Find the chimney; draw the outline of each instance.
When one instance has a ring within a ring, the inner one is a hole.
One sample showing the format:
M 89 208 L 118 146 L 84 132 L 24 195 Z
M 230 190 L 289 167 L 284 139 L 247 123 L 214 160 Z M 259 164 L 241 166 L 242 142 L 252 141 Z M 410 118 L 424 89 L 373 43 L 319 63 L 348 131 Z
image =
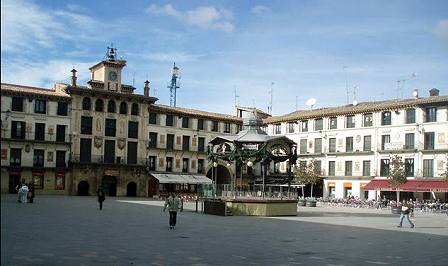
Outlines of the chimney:
M 439 90 L 435 88 L 431 89 L 429 92 L 431 97 L 432 96 L 439 96 Z
M 72 73 L 72 75 L 70 79 L 70 85 L 75 87 L 77 86 L 76 84 L 77 80 L 76 73 L 77 72 L 76 69 L 73 68 L 71 71 Z
M 150 88 L 149 85 L 150 82 L 147 80 L 143 83 L 145 83 L 144 92 L 144 96 L 149 97 Z
M 418 89 L 414 89 L 413 95 L 414 97 L 414 99 L 418 99 Z

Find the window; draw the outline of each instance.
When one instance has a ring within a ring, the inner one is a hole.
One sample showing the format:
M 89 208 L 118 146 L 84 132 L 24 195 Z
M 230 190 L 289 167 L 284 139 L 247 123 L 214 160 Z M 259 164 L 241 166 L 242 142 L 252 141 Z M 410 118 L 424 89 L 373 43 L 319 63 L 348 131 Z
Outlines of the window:
M 321 118 L 317 119 L 315 121 L 315 131 L 322 130 L 323 130 L 323 119 Z
M 433 166 L 433 159 L 424 159 L 423 162 L 423 177 L 434 177 Z
M 414 177 L 414 159 L 412 158 L 408 159 L 405 159 L 405 172 L 407 177 Z
M 198 119 L 197 122 L 197 129 L 200 130 L 204 130 L 204 119 Z
M 182 128 L 189 128 L 189 117 L 182 117 Z
M 415 109 L 407 109 L 406 112 L 406 123 L 415 123 L 416 121 L 415 113 Z
M 212 121 L 212 131 L 216 131 L 215 132 L 219 131 L 219 122 L 217 121 Z
M 315 138 L 314 151 L 314 153 L 322 153 L 322 138 Z
M 11 110 L 14 111 L 23 112 L 23 98 L 19 97 L 17 97 L 13 96 L 12 99 L 12 106 Z
M 82 116 L 81 119 L 81 134 L 92 134 L 92 117 L 88 117 Z
M 369 134 L 368 136 L 364 136 L 364 140 L 363 151 L 371 151 L 371 137 Z
M 25 127 L 26 123 L 24 122 L 16 121 L 12 121 L 11 124 L 12 127 L 11 132 L 11 138 L 18 139 L 25 139 Z
M 44 150 L 36 149 L 34 150 L 33 165 L 35 167 L 43 167 L 44 165 Z
M 345 164 L 345 176 L 352 176 L 352 161 L 346 161 Z
M 131 115 L 139 116 L 137 115 L 139 115 L 139 107 L 137 103 L 133 103 L 131 107 Z
M 435 141 L 435 133 L 433 132 L 425 132 L 424 137 L 424 149 L 427 150 L 434 150 L 435 146 L 434 147 Z
M 46 114 L 46 100 L 42 100 L 36 99 L 35 102 L 35 113 Z
M 168 172 L 172 172 L 173 161 L 173 157 L 166 157 L 166 171 Z
M 337 117 L 330 117 L 330 129 L 337 129 Z
M 166 126 L 173 126 L 174 124 L 174 116 L 172 115 L 166 115 Z
M 224 133 L 231 133 L 231 124 L 229 123 L 224 123 Z
M 183 136 L 182 145 L 182 150 L 187 151 L 191 150 L 190 149 L 189 146 L 190 148 L 190 136 Z
M 386 111 L 382 113 L 382 116 L 381 125 L 391 125 L 391 113 L 390 111 Z
M 56 167 L 65 168 L 66 166 L 65 160 L 66 152 L 67 151 L 56 151 Z
M 205 152 L 205 138 L 201 137 L 199 137 L 198 140 L 198 151 L 201 152 Z
M 155 156 L 149 156 L 148 163 L 148 167 L 150 171 L 156 171 L 156 163 L 157 157 Z
M 116 105 L 114 101 L 113 100 L 109 100 L 108 105 L 108 112 L 111 113 L 115 113 Z
M 68 114 L 68 103 L 66 102 L 58 102 L 57 113 L 57 115 L 63 116 L 67 116 Z
M 95 111 L 99 112 L 103 112 L 104 108 L 104 103 L 102 99 L 97 99 L 95 102 Z
M 167 134 L 167 149 L 174 150 L 174 143 L 175 135 L 173 134 Z
M 373 126 L 373 115 L 372 113 L 368 113 L 364 115 L 364 125 L 362 126 L 367 127 Z
M 355 116 L 353 115 L 348 115 L 350 116 L 346 116 L 346 128 L 355 128 Z
M 301 139 L 300 142 L 300 154 L 306 154 L 307 152 L 307 139 Z
M 322 174 L 322 162 L 323 161 L 319 160 L 314 161 L 316 162 L 316 165 L 315 166 L 318 171 L 319 171 L 318 173 Z
M 82 138 L 81 137 L 80 144 L 80 162 L 91 162 L 91 155 L 92 139 Z
M 33 187 L 36 189 L 42 189 L 44 188 L 44 184 L 43 180 L 44 178 L 44 174 L 40 172 L 34 172 L 33 175 Z
M 138 122 L 129 121 L 128 128 L 128 138 L 138 138 Z
M 241 124 L 237 124 L 236 127 L 236 133 L 240 133 L 238 132 L 242 131 L 243 126 Z
M 329 138 L 329 152 L 336 152 L 336 138 Z
M 88 97 L 84 97 L 82 103 L 82 109 L 85 110 L 91 110 L 91 99 Z
M 204 159 L 198 159 L 198 173 L 204 173 Z
M 288 133 L 294 133 L 295 131 L 295 123 L 293 122 L 289 122 L 288 125 Z
M 346 137 L 346 152 L 353 152 L 353 137 Z
M 386 144 L 390 143 L 390 135 L 383 135 L 382 134 L 381 139 L 382 137 L 381 150 L 386 150 L 386 148 L 388 148 Z
M 301 124 L 302 132 L 308 132 L 308 121 L 306 120 L 304 122 L 303 120 Z
M 127 162 L 127 164 L 137 164 L 137 147 L 138 143 L 136 142 L 128 142 Z
M 150 132 L 149 135 L 149 142 L 148 144 L 149 148 L 157 148 L 157 144 L 158 134 L 157 132 Z
M 426 109 L 426 122 L 436 122 L 437 120 L 437 108 L 435 107 L 429 107 L 427 108 Z
M 45 123 L 35 123 L 35 140 L 45 140 Z
M 281 134 L 281 124 L 275 124 L 275 130 L 274 134 Z
M 127 114 L 127 103 L 125 102 L 121 102 L 120 104 L 119 113 L 122 114 Z
M 149 113 L 149 124 L 157 124 L 157 113 Z
M 55 189 L 58 190 L 65 190 L 65 174 L 63 173 L 56 173 L 55 184 Z
M 59 142 L 65 142 L 66 140 L 65 141 L 66 133 L 66 126 L 64 125 L 57 125 L 56 128 L 56 141 Z
M 414 142 L 415 140 L 414 133 L 406 133 L 405 136 L 405 146 L 404 148 L 409 150 L 410 149 L 415 149 L 415 142 Z
M 389 173 L 390 161 L 389 159 L 381 159 L 380 172 L 380 176 L 384 176 L 382 177 L 388 176 Z
M 329 176 L 335 176 L 335 161 L 329 161 L 329 172 L 328 170 Z
M 116 119 L 106 119 L 105 122 L 105 136 L 111 136 L 115 137 L 116 135 Z
M 370 176 L 370 161 L 363 161 L 363 176 Z
M 15 148 L 11 148 L 10 151 L 10 166 L 20 166 L 21 164 L 21 149 Z
M 189 170 L 189 158 L 183 158 L 182 162 L 183 160 L 182 168 L 182 172 L 188 172 Z

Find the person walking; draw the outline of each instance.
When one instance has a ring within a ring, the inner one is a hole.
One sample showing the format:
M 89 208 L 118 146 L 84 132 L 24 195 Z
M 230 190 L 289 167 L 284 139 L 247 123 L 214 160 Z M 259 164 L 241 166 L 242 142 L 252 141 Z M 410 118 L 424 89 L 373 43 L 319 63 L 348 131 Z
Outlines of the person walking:
M 170 229 L 172 229 L 176 226 L 177 218 L 177 212 L 180 207 L 180 201 L 176 194 L 173 192 L 171 192 L 169 197 L 167 198 L 165 202 L 163 211 L 165 211 L 168 205 L 168 208 L 170 216 L 169 221 Z
M 21 202 L 23 203 L 27 203 L 27 197 L 29 190 L 29 189 L 26 183 L 24 184 L 23 184 L 21 188 L 20 188 L 18 192 L 21 197 Z
M 410 223 L 412 229 L 414 226 L 414 225 L 410 219 L 409 217 L 410 215 L 411 209 L 412 211 L 412 206 L 408 204 L 407 204 L 405 199 L 403 199 L 401 207 L 401 213 L 399 225 L 396 227 L 402 227 L 402 223 L 404 218 L 406 217 L 408 222 Z
M 103 201 L 105 200 L 104 190 L 103 192 L 101 185 L 97 191 L 97 194 L 99 205 L 100 210 L 102 210 L 103 205 Z
M 33 203 L 34 201 L 35 193 L 34 189 L 34 185 L 30 184 L 29 188 L 28 197 L 28 201 L 29 203 Z

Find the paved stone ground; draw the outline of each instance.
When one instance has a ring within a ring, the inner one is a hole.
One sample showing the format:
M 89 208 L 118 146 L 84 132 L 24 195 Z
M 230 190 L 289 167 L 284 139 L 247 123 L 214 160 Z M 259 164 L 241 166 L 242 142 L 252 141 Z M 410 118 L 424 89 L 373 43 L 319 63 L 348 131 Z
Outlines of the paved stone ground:
M 163 201 L 134 198 L 107 198 L 101 212 L 95 197 L 37 196 L 34 204 L 18 204 L 16 195 L 1 194 L 1 265 L 8 265 L 376 265 L 448 265 L 448 215 L 436 213 L 417 213 L 413 220 L 417 227 L 410 229 L 405 220 L 403 228 L 396 228 L 399 216 L 391 214 L 387 211 L 333 207 L 299 208 L 298 216 L 269 218 L 240 216 L 220 217 L 194 212 L 194 203 L 186 203 L 184 210 L 178 214 L 178 226 L 172 230 L 168 227 L 168 213 L 162 212 Z

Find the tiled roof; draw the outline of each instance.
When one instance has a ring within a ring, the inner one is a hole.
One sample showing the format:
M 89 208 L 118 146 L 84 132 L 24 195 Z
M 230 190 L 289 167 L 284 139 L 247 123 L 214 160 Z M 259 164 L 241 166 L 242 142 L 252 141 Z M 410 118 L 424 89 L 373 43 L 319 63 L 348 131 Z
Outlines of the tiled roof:
M 6 91 L 20 93 L 32 94 L 46 96 L 53 96 L 70 98 L 70 95 L 65 92 L 61 90 L 49 89 L 33 87 L 18 85 L 13 84 L 1 83 L 1 88 L 2 92 Z
M 241 123 L 243 122 L 243 118 L 242 118 L 235 116 L 223 114 L 208 112 L 197 110 L 178 107 L 173 107 L 165 105 L 157 104 L 152 104 L 149 108 L 154 111 L 175 114 L 180 115 L 184 115 L 194 117 L 199 117 L 211 119 L 230 121 L 232 122 Z
M 427 104 L 444 104 L 448 105 L 448 94 L 443 96 L 432 96 L 427 98 L 411 99 L 400 99 L 372 102 L 362 102 L 355 105 L 350 104 L 350 105 L 335 107 L 323 108 L 311 110 L 299 110 L 289 114 L 281 116 L 270 117 L 263 120 L 265 124 L 293 121 L 316 118 L 333 116 L 354 114 L 372 112 L 378 112 L 386 110 L 397 110 L 405 108 L 409 108 Z

